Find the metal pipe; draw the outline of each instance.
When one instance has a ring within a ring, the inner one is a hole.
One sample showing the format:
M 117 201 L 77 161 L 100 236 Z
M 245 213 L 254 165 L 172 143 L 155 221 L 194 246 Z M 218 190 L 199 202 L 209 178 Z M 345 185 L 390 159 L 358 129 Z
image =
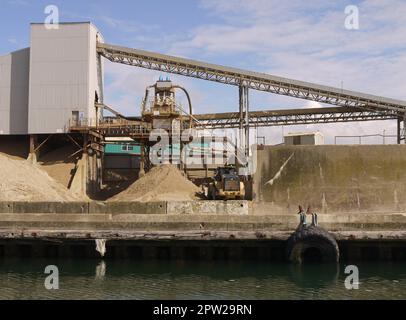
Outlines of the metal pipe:
M 187 98 L 189 106 L 190 126 L 189 124 L 190 129 L 192 126 L 192 122 L 194 118 L 193 117 L 193 109 L 191 99 L 189 94 L 187 90 L 184 88 L 178 85 L 173 85 L 172 87 L 176 89 L 178 89 L 182 90 L 185 94 Z
M 142 115 L 145 111 L 146 105 L 148 98 L 149 94 L 149 90 L 156 87 L 154 86 L 156 85 L 151 85 L 146 88 L 144 98 L 142 102 L 142 111 L 141 109 Z

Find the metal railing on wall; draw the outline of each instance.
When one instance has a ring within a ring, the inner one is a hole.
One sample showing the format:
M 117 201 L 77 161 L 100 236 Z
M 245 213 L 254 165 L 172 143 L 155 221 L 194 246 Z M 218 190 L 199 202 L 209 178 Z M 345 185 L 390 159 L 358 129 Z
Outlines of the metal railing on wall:
M 384 144 L 388 144 L 388 139 L 394 139 L 394 143 L 389 143 L 390 144 L 396 144 L 397 142 L 398 137 L 397 135 L 377 134 L 371 134 L 367 135 L 343 135 L 335 136 L 335 143 L 337 146 L 338 139 L 353 139 L 357 141 L 357 143 L 350 143 L 353 144 L 363 144 L 363 143 L 367 138 L 371 139 L 372 138 L 378 138 L 376 142 L 381 141 L 383 145 Z

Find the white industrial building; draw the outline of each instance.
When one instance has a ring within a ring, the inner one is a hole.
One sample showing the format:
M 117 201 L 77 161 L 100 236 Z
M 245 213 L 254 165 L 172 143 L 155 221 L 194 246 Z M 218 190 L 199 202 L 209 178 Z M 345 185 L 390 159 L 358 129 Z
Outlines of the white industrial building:
M 58 29 L 50 29 L 44 24 L 31 24 L 31 31 L 30 48 L 14 52 L 0 57 L 0 134 L 5 135 L 45 134 L 62 133 L 69 132 L 70 121 L 94 122 L 96 118 L 95 101 L 103 102 L 103 66 L 101 60 L 96 51 L 97 42 L 103 42 L 103 38 L 95 27 L 89 22 L 84 23 L 63 23 L 58 25 Z
M 284 144 L 287 145 L 323 145 L 324 143 L 324 135 L 320 132 L 305 132 L 303 133 L 290 133 L 284 136 Z
M 23 49 L 0 57 L 0 134 L 27 134 L 28 130 L 28 103 L 29 81 L 29 69 L 30 49 Z

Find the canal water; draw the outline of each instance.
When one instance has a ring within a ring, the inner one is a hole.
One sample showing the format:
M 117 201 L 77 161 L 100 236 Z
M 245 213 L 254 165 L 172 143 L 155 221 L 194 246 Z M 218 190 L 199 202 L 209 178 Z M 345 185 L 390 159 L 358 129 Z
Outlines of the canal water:
M 406 299 L 406 263 L 374 262 L 358 263 L 359 277 L 358 289 L 348 290 L 345 285 L 346 273 L 344 264 L 299 266 L 286 263 L 281 263 L 254 261 L 235 262 L 215 261 L 211 262 L 179 261 L 106 260 L 60 259 L 15 259 L 1 258 L 0 263 L 0 299 L 209 299 Z M 56 265 L 59 271 L 59 290 L 47 290 L 44 284 L 47 276 L 44 272 L 47 265 Z

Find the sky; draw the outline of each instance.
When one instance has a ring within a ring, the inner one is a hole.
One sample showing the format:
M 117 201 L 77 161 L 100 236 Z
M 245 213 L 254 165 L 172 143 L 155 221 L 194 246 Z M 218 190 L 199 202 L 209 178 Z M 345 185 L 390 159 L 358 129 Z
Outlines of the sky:
M 336 0 L 289 1 L 259 0 L 156 0 L 152 1 L 58 0 L 0 0 L 0 55 L 29 46 L 29 24 L 33 22 L 44 22 L 47 15 L 43 12 L 48 5 L 58 6 L 61 22 L 91 21 L 100 31 L 107 43 L 179 56 L 321 84 L 404 100 L 406 95 L 406 1 L 400 0 Z M 141 102 L 146 86 L 153 84 L 160 76 L 168 76 L 161 73 L 112 63 L 105 60 L 105 103 L 128 115 L 139 114 Z M 174 82 L 188 89 L 191 95 L 195 113 L 238 111 L 238 88 L 191 78 L 169 75 Z M 334 137 L 341 135 L 396 134 L 396 121 L 382 121 L 363 123 L 329 124 L 265 128 L 259 129 L 258 136 L 266 136 L 266 143 L 281 143 L 283 134 L 292 132 L 319 131 L 325 135 L 327 143 L 334 143 Z M 318 103 L 250 90 L 250 110 L 259 110 L 318 107 Z M 359 13 L 359 28 L 350 30 L 344 26 L 349 14 L 344 11 L 348 5 L 356 6 Z M 367 143 L 382 143 L 382 138 L 363 139 Z M 340 137 L 339 143 L 350 143 L 359 141 Z M 396 141 L 387 137 L 386 143 Z

